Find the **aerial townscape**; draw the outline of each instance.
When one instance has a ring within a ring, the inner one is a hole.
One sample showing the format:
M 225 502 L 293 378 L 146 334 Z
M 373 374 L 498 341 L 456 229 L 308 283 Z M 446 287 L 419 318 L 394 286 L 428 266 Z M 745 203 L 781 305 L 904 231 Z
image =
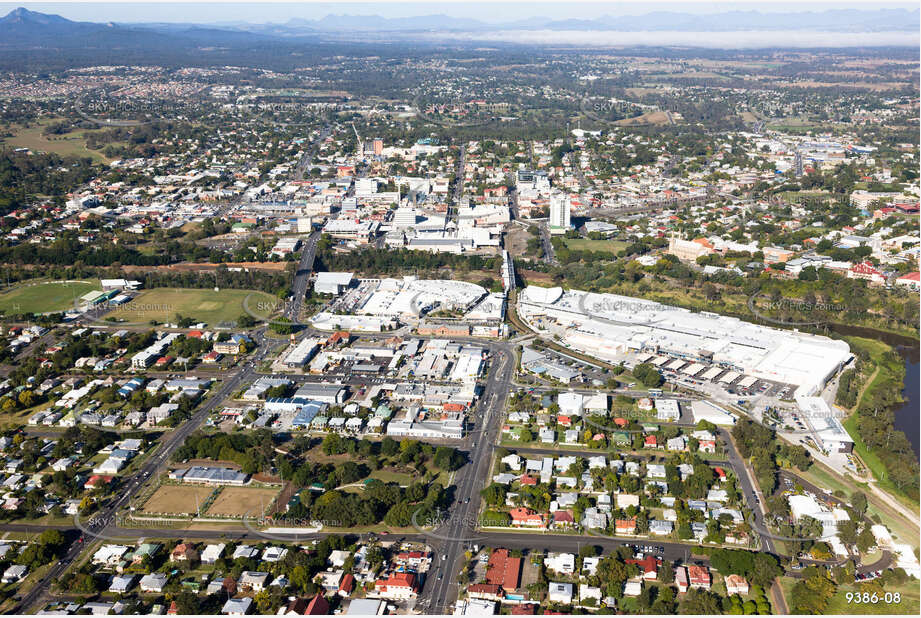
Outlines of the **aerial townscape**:
M 55 9 L 4 4 L 0 40 L 0 614 L 182 615 L 921 614 L 919 487 L 919 259 L 919 57 L 921 14 L 916 4 L 670 3 L 380 3 L 361 4 L 153 3 L 59 3 Z

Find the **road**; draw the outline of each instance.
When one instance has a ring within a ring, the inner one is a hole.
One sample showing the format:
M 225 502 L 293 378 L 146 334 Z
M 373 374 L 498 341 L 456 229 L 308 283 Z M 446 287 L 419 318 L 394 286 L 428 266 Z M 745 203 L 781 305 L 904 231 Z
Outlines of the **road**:
M 552 265 L 560 265 L 555 255 L 549 231 L 549 221 L 545 222 L 540 222 L 537 224 L 540 235 L 542 247 L 544 251 L 544 261 Z
M 465 166 L 466 160 L 466 150 L 467 146 L 466 142 L 462 142 L 459 146 L 459 151 L 456 170 L 455 183 L 453 189 L 452 198 L 448 205 L 445 220 L 446 225 L 451 220 L 457 209 L 464 192 Z
M 308 238 L 304 244 L 292 285 L 292 300 L 284 312 L 285 316 L 293 322 L 297 323 L 309 283 L 309 278 L 313 268 L 317 246 L 321 236 L 320 231 L 315 231 Z
M 332 130 L 332 126 L 328 126 L 321 130 L 317 137 L 309 146 L 295 168 L 294 176 L 294 180 L 298 181 L 302 181 L 305 173 L 307 169 L 311 164 L 315 155 L 317 147 L 329 136 Z
M 591 188 L 590 184 L 585 177 L 581 167 L 581 152 L 577 157 L 577 152 L 573 151 L 568 154 L 568 158 L 574 173 L 576 176 L 580 185 L 581 190 L 584 191 Z
M 471 448 L 467 453 L 469 463 L 460 469 L 455 476 L 456 500 L 449 511 L 447 522 L 435 531 L 442 541 L 436 548 L 436 555 L 429 577 L 435 578 L 440 574 L 442 579 L 435 579 L 434 585 L 427 585 L 419 602 L 427 614 L 449 614 L 448 608 L 456 598 L 456 576 L 460 570 L 463 553 L 476 535 L 476 524 L 480 501 L 479 490 L 486 485 L 491 469 L 493 444 L 497 441 L 506 401 L 515 370 L 515 356 L 510 344 L 493 344 L 493 359 L 476 414 L 470 436 Z M 429 543 L 438 542 L 429 538 Z

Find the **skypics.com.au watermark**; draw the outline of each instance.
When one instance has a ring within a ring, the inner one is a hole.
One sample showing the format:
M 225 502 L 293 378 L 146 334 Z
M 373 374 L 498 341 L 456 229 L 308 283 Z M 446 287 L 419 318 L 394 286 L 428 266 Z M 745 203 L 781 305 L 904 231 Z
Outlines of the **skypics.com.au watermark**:
M 175 120 L 193 116 L 201 111 L 201 103 L 193 100 L 163 100 L 132 97 L 96 97 L 79 98 L 74 104 L 74 109 L 83 119 L 105 127 L 136 127 L 160 121 Z
M 483 537 L 467 532 L 475 529 L 479 526 L 485 526 L 481 519 L 475 516 L 457 515 L 441 509 L 421 514 L 421 508 L 413 512 L 411 519 L 411 525 L 418 533 L 429 538 L 451 542 L 461 541 L 465 543 L 479 541 Z
M 840 316 L 848 312 L 850 308 L 843 304 L 780 298 L 774 299 L 760 293 L 756 293 L 748 298 L 747 305 L 749 311 L 759 319 L 772 324 L 788 327 L 821 326 L 830 323 L 835 316 Z
M 179 308 L 171 303 L 143 302 L 128 300 L 123 302 L 110 299 L 96 304 L 88 305 L 83 305 L 78 301 L 74 303 L 73 310 L 77 313 L 81 313 L 85 320 L 101 325 L 110 326 L 114 325 L 123 326 L 150 326 L 152 320 L 158 322 L 162 321 L 167 322 L 177 318 Z

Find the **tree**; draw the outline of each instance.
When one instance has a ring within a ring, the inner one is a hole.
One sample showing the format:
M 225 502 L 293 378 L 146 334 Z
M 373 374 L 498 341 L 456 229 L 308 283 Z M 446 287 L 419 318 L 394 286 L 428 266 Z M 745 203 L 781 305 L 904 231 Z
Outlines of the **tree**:
M 658 581 L 664 584 L 671 585 L 674 581 L 674 569 L 670 561 L 667 560 L 663 562 L 662 568 L 659 571 L 657 577 Z
M 34 396 L 32 390 L 24 390 L 19 394 L 18 399 L 20 403 L 23 407 L 27 408 L 32 406 L 34 401 Z
M 851 497 L 851 504 L 855 512 L 862 517 L 866 512 L 868 505 L 867 497 L 862 491 L 856 491 Z
M 399 445 L 396 441 L 389 437 L 385 437 L 381 443 L 381 452 L 384 456 L 391 457 L 395 455 L 399 452 Z
M 679 604 L 678 613 L 685 615 L 691 614 L 706 615 L 717 615 L 722 613 L 722 608 L 719 596 L 712 592 L 698 589 L 690 589 Z
M 503 485 L 496 483 L 492 483 L 480 491 L 481 495 L 488 506 L 492 506 L 499 507 L 505 504 L 507 490 Z
M 272 321 L 270 325 L 271 330 L 276 333 L 286 335 L 294 332 L 295 328 L 290 319 L 285 317 L 281 317 Z
M 456 470 L 464 464 L 464 456 L 457 450 L 451 447 L 441 446 L 436 448 L 433 460 L 435 465 L 443 470 L 452 471 Z
M 642 384 L 648 388 L 656 387 L 663 383 L 663 379 L 657 368 L 653 365 L 649 363 L 639 363 L 633 370 L 634 377 Z
M 861 553 L 865 553 L 872 547 L 876 545 L 876 540 L 869 525 L 865 525 L 862 529 L 857 538 L 856 543 L 858 549 Z
M 256 321 L 253 317 L 248 314 L 244 313 L 239 316 L 237 320 L 237 326 L 241 328 L 250 328 L 256 325 Z
M 176 603 L 178 614 L 183 615 L 195 615 L 201 613 L 199 600 L 197 595 L 188 591 L 184 591 L 177 595 L 174 600 Z
M 257 613 L 263 615 L 268 615 L 273 614 L 273 600 L 268 590 L 264 589 L 256 594 L 253 598 L 257 608 Z

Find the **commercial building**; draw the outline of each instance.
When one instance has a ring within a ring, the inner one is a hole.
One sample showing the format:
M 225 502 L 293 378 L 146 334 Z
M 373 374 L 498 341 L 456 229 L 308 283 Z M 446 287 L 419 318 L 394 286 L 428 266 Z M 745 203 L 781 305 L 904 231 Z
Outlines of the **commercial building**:
M 348 387 L 343 385 L 336 384 L 316 383 L 307 383 L 300 386 L 295 393 L 294 397 L 326 403 L 332 405 L 342 404 L 345 400 L 348 393 Z
M 804 517 L 809 517 L 820 522 L 823 527 L 823 538 L 837 535 L 837 527 L 839 523 L 850 519 L 846 511 L 839 508 L 831 508 L 821 503 L 812 495 L 797 494 L 788 497 L 789 508 L 794 520 L 798 522 Z
M 701 421 L 706 421 L 718 425 L 731 425 L 735 423 L 736 419 L 734 416 L 722 408 L 708 401 L 700 400 L 691 401 L 691 410 L 695 425 Z
M 211 485 L 213 486 L 222 485 L 228 485 L 241 486 L 246 484 L 250 476 L 239 471 L 224 467 L 213 467 L 193 466 L 184 470 L 175 470 L 169 473 L 170 479 L 181 481 L 187 483 Z
M 606 360 L 619 360 L 629 351 L 666 356 L 686 362 L 717 366 L 753 377 L 798 386 L 795 395 L 811 395 L 821 390 L 852 357 L 847 342 L 795 331 L 771 328 L 708 312 L 696 312 L 643 299 L 607 294 L 529 286 L 519 296 L 518 308 L 520 316 L 527 321 L 542 319 L 540 331 L 550 329 L 567 345 Z
M 345 272 L 321 272 L 317 274 L 314 284 L 314 291 L 319 294 L 328 294 L 337 296 L 349 287 L 354 277 L 353 273 Z
M 560 234 L 564 233 L 571 228 L 571 201 L 569 195 L 561 192 L 552 192 L 550 198 L 549 226 L 551 234 Z
M 288 353 L 283 361 L 284 365 L 290 368 L 294 368 L 301 367 L 311 360 L 314 356 L 319 348 L 319 343 L 317 339 L 309 338 L 305 338 L 293 347 Z

